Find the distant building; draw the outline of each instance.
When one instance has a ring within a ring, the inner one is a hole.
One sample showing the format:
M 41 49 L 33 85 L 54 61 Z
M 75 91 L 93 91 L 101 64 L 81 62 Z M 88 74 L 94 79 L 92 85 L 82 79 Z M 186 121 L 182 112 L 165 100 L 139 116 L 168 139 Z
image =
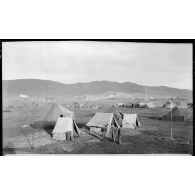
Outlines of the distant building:
M 155 106 L 153 102 L 147 102 L 146 104 L 146 108 L 155 108 Z
M 19 97 L 27 99 L 29 98 L 29 96 L 24 94 L 20 94 L 20 96 Z
M 144 102 L 139 102 L 138 105 L 139 103 L 139 108 L 146 108 L 146 103 Z
M 125 107 L 133 107 L 133 104 L 131 103 L 126 103 L 122 105 Z
M 122 103 L 117 103 L 117 106 L 124 106 L 124 104 Z

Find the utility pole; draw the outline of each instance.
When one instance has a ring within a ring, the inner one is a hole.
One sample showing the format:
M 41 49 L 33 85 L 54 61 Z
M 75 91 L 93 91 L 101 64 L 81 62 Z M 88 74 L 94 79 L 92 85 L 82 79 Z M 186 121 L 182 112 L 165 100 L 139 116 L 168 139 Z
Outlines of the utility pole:
M 145 96 L 144 101 L 146 101 L 147 89 L 147 87 L 145 87 Z
M 147 99 L 148 93 L 148 88 L 150 87 L 146 86 L 145 89 L 145 98 L 147 101 L 148 97 Z
M 34 149 L 34 124 L 35 126 L 34 119 L 34 99 L 33 102 L 33 132 L 32 137 L 33 135 L 32 140 L 33 140 L 32 145 L 32 149 Z
M 172 133 L 173 135 L 172 130 L 172 107 L 173 109 L 172 104 L 172 98 L 171 101 L 171 140 L 173 140 L 173 136 Z

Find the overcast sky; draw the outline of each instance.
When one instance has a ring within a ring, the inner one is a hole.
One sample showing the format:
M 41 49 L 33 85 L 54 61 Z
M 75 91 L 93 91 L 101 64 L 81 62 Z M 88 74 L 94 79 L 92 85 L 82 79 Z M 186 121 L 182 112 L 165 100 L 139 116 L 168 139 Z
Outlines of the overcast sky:
M 3 80 L 12 79 L 34 78 L 51 80 L 66 83 L 86 82 L 100 80 L 105 80 L 123 82 L 132 82 L 143 85 L 150 86 L 167 86 L 186 89 L 192 89 L 192 44 L 166 44 L 144 43 L 130 43 L 108 42 L 73 42 L 69 41 L 67 42 L 17 42 L 3 43 L 2 47 L 3 53 Z

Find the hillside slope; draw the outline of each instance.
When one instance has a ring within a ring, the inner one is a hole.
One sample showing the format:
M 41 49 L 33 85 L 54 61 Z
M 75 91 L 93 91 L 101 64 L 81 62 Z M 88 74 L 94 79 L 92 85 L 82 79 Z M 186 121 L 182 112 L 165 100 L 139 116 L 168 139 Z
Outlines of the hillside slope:
M 147 91 L 147 96 L 162 97 L 173 97 L 192 98 L 192 92 L 191 90 L 172 88 L 163 86 L 157 87 L 151 87 L 139 85 L 135 83 L 127 82 L 122 83 L 107 81 L 96 81 L 85 83 L 65 84 L 58 82 L 48 80 L 30 79 L 19 79 L 15 80 L 3 80 L 3 96 L 10 97 L 18 97 L 21 93 L 29 95 L 31 97 L 51 97 L 78 96 L 87 95 L 85 94 L 91 95 L 100 94 L 108 92 L 113 93 L 122 93 L 131 94 L 134 96 L 145 96 Z

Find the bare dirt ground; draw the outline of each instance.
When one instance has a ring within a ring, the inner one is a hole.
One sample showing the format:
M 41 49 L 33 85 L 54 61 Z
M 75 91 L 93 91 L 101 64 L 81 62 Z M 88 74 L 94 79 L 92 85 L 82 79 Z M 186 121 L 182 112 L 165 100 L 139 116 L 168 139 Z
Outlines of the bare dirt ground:
M 29 127 L 22 128 L 21 126 L 32 123 L 33 120 L 39 120 L 45 116 L 51 105 L 45 104 L 40 104 L 35 107 L 27 103 L 23 104 L 22 102 L 13 105 L 17 107 L 10 108 L 11 112 L 7 112 L 3 113 L 3 142 L 4 154 L 192 154 L 192 140 L 193 126 L 191 122 L 173 122 L 172 126 L 173 132 L 173 140 L 170 140 L 170 129 L 171 125 L 169 121 L 164 121 L 155 119 L 151 117 L 157 117 L 169 111 L 169 110 L 161 108 L 147 109 L 123 108 L 119 109 L 124 113 L 137 113 L 142 127 L 134 130 L 130 129 L 122 129 L 122 136 L 121 140 L 123 142 L 119 145 L 108 139 L 104 142 L 101 139 L 101 135 L 96 135 L 88 131 L 84 128 L 85 124 L 91 119 L 96 112 L 100 112 L 103 110 L 85 110 L 75 109 L 75 119 L 81 130 L 80 136 L 71 142 L 53 140 L 46 130 L 40 130 Z

